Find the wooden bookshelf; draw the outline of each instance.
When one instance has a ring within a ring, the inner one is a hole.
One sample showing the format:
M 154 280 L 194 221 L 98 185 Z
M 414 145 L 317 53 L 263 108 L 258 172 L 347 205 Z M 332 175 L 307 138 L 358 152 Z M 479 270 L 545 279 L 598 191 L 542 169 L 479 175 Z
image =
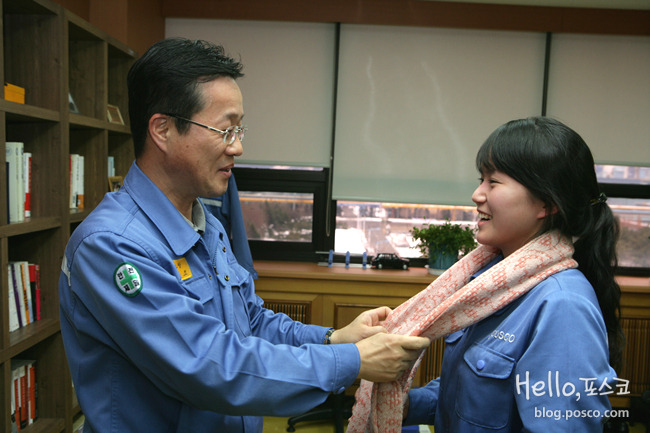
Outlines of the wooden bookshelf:
M 19 223 L 8 223 L 5 152 L 0 152 L 0 260 L 0 431 L 11 431 L 11 359 L 26 358 L 36 360 L 38 393 L 36 422 L 23 431 L 45 433 L 72 432 L 73 421 L 80 411 L 74 394 L 63 347 L 59 321 L 58 282 L 64 248 L 72 230 L 99 202 L 108 190 L 107 157 L 115 156 L 117 175 L 124 176 L 133 158 L 132 142 L 128 122 L 126 75 L 137 54 L 131 49 L 50 0 L 0 0 L 2 11 L 2 43 L 0 47 L 0 72 L 3 81 L 25 88 L 25 104 L 8 101 L 0 94 L 0 141 L 4 149 L 6 141 L 21 141 L 32 155 L 32 201 L 31 218 Z M 9 304 L 8 263 L 15 260 L 26 260 L 40 265 L 42 319 L 12 332 L 9 331 Z M 71 211 L 69 204 L 69 153 L 77 153 L 85 156 L 84 209 Z M 125 125 L 107 122 L 107 108 L 109 104 L 119 107 Z M 79 112 L 70 113 L 68 94 L 72 95 Z

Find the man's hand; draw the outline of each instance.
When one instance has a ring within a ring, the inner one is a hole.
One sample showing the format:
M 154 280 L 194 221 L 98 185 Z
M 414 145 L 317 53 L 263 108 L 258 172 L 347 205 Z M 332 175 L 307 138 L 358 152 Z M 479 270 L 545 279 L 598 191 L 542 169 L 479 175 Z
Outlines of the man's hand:
M 348 343 L 356 343 L 364 339 L 372 336 L 378 333 L 387 332 L 381 324 L 391 312 L 391 309 L 387 307 L 381 307 L 370 310 L 364 311 L 345 327 L 335 331 L 330 338 L 331 344 Z
M 378 333 L 356 343 L 361 359 L 361 366 L 358 378 L 374 382 L 388 382 L 396 380 L 410 367 L 421 351 L 429 346 L 430 340 L 426 338 L 382 333 Z

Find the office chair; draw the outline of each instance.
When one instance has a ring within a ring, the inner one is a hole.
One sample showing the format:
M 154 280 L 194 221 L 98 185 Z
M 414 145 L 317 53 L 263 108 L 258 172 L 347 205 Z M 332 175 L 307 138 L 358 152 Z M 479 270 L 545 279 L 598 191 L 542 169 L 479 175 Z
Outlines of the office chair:
M 630 412 L 630 425 L 634 426 L 637 421 L 645 427 L 645 432 L 650 433 L 650 388 L 641 393 L 640 397 L 634 397 L 631 399 Z
M 336 394 L 332 393 L 325 402 L 318 406 L 303 414 L 289 418 L 288 423 L 287 432 L 295 432 L 295 424 L 299 422 L 308 421 L 333 421 L 336 429 L 336 433 L 344 433 L 344 424 L 352 414 L 352 408 L 355 402 L 355 397 L 344 393 Z

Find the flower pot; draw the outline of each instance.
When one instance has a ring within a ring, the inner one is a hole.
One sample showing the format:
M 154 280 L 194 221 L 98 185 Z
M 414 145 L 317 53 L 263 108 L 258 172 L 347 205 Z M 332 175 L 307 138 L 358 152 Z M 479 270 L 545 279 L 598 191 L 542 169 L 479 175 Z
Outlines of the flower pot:
M 458 255 L 451 254 L 444 252 L 435 251 L 430 251 L 429 256 L 429 274 L 439 275 L 441 274 L 455 263 L 458 259 Z

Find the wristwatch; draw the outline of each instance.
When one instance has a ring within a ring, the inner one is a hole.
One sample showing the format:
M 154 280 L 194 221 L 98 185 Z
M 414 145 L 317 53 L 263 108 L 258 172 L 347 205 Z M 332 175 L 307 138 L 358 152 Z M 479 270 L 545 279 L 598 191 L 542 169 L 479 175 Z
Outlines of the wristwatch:
M 330 344 L 331 344 L 331 335 L 335 332 L 335 328 L 330 328 L 325 335 L 323 343 L 327 345 Z

